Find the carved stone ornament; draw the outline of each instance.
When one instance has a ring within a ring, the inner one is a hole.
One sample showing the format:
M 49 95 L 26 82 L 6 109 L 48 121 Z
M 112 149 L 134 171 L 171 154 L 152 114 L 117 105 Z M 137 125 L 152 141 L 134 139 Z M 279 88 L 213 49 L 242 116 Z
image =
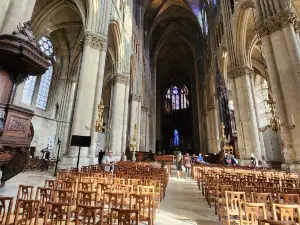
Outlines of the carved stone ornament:
M 144 106 L 142 106 L 141 109 L 143 112 L 147 112 L 148 108 Z
M 282 11 L 276 15 L 269 18 L 263 21 L 264 22 L 259 21 L 255 22 L 257 23 L 258 32 L 261 37 L 267 35 L 271 34 L 281 29 L 288 24 L 292 24 L 296 27 L 298 26 L 295 14 L 291 11 L 290 10 L 286 11 Z
M 113 83 L 118 83 L 126 85 L 128 84 L 129 76 L 121 74 L 116 74 L 113 79 Z
M 94 34 L 90 32 L 86 32 L 85 35 L 85 39 L 84 44 L 89 46 L 94 49 L 101 51 L 104 51 L 105 49 L 105 39 Z
M 228 77 L 233 80 L 239 77 L 247 75 L 251 75 L 253 71 L 253 70 L 246 66 L 240 66 L 242 67 L 238 67 L 233 69 L 228 73 Z

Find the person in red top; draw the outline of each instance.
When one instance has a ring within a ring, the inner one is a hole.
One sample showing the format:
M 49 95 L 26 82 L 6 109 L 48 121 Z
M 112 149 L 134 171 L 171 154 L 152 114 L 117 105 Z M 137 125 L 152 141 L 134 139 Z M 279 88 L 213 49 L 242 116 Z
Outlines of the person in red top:
M 189 153 L 186 153 L 183 160 L 183 165 L 185 168 L 186 179 L 187 178 L 191 177 L 190 176 L 191 163 L 191 159 L 189 155 Z

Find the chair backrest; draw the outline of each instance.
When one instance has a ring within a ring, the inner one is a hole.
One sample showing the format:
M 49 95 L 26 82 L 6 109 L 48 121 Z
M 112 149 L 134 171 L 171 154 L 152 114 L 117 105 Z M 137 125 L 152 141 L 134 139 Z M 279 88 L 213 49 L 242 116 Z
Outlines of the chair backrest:
M 45 184 L 44 187 L 46 188 L 50 188 L 54 189 L 58 188 L 58 184 L 62 181 L 54 180 L 45 180 Z
M 70 221 L 70 215 L 71 213 L 70 208 L 70 204 L 68 203 L 49 202 L 48 202 L 46 207 L 46 211 L 44 219 L 44 224 L 59 225 L 68 225 Z
M 97 206 L 98 201 L 97 196 L 97 192 L 95 191 L 78 191 L 77 198 L 77 205 L 93 206 Z
M 110 221 L 110 225 L 129 225 L 127 224 L 134 225 L 139 225 L 139 211 L 136 209 L 122 209 L 112 208 L 111 218 Z M 115 218 L 117 218 L 117 223 L 114 222 Z M 116 217 L 113 218 L 113 214 L 114 216 L 116 213 Z
M 240 224 L 247 225 L 251 225 L 258 224 L 259 219 L 265 219 L 267 218 L 266 213 L 265 203 L 247 203 L 243 202 L 239 205 L 240 219 Z
M 279 195 L 278 193 L 278 203 L 283 204 L 288 204 L 290 205 L 295 204 L 299 205 L 300 203 L 299 194 L 284 194 L 280 193 Z
M 38 187 L 36 193 L 35 200 L 38 200 L 40 202 L 40 206 L 46 206 L 46 203 L 53 200 L 54 189 L 50 188 L 48 188 Z
M 15 213 L 15 217 L 14 220 L 13 225 L 36 225 L 38 224 L 39 208 L 39 201 L 35 200 L 29 200 L 19 199 L 17 202 Z
M 92 182 L 79 182 L 78 185 L 78 191 L 94 191 L 94 183 Z
M 17 200 L 19 199 L 28 200 L 32 199 L 33 195 L 33 191 L 34 187 L 33 186 L 19 185 L 19 187 L 17 195 Z
M 242 202 L 246 202 L 246 196 L 245 192 L 238 192 L 230 191 L 226 191 L 225 193 L 226 205 L 227 209 L 234 210 L 239 210 L 239 206 L 241 203 Z
M 62 203 L 67 203 L 72 204 L 73 202 L 73 192 L 72 190 L 56 189 L 55 188 L 54 193 L 53 202 Z
M 93 206 L 81 205 L 77 205 L 76 210 L 75 220 L 75 224 L 80 225 L 103 225 L 103 207 L 101 206 Z
M 4 225 L 8 225 L 10 221 L 10 217 L 12 208 L 13 201 L 13 197 L 0 197 L 0 224 Z
M 296 222 L 297 221 L 295 220 L 300 218 L 300 206 L 298 205 L 293 205 L 277 204 L 273 204 L 273 216 L 274 220 L 283 221 L 292 221 Z
M 120 192 L 105 192 L 104 195 L 104 203 L 105 209 L 109 215 L 111 213 L 111 209 L 114 208 L 121 208 L 123 207 L 123 203 L 124 193 Z
M 140 219 L 148 219 L 153 218 L 154 214 L 154 207 L 152 195 L 135 194 L 131 194 L 130 197 L 130 207 L 131 209 L 135 209 L 139 211 L 139 215 Z

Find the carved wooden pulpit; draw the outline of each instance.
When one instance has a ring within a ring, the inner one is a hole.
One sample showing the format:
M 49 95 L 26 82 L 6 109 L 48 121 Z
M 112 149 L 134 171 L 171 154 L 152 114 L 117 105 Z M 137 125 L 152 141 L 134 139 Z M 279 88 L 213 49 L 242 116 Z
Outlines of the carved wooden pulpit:
M 29 149 L 33 136 L 33 129 L 31 123 L 34 112 L 32 111 L 12 104 L 17 85 L 25 81 L 29 75 L 34 76 L 40 76 L 44 74 L 50 65 L 47 59 L 40 50 L 32 31 L 30 23 L 26 21 L 23 26 L 19 26 L 17 31 L 12 34 L 8 34 L 0 35 L 0 166 L 5 165 L 1 167 L 3 171 L 1 181 L 2 185 L 8 180 L 23 170 L 27 163 L 29 158 Z

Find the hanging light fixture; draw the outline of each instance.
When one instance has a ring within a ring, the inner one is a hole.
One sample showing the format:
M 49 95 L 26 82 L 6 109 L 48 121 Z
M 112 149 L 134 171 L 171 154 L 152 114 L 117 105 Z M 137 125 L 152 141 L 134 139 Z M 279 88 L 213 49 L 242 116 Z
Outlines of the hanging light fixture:
M 269 124 L 267 126 L 260 128 L 259 129 L 260 132 L 264 132 L 269 129 L 277 133 L 280 131 L 282 127 L 285 127 L 291 130 L 295 128 L 294 118 L 293 121 L 293 125 L 289 125 L 281 122 L 278 116 L 276 116 L 276 101 L 273 97 L 271 93 L 269 91 L 267 103 L 269 105 L 270 109 L 271 116 L 269 120 Z M 292 117 L 293 119 L 293 116 Z

